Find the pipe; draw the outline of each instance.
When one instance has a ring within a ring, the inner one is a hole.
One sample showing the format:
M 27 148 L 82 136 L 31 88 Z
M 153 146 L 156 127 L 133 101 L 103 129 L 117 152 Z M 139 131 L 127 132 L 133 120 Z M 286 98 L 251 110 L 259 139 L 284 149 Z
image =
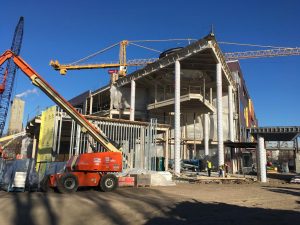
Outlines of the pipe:
M 174 146 L 175 154 L 174 152 L 175 164 L 175 173 L 180 174 L 180 138 L 181 134 L 180 129 L 180 62 L 177 60 L 175 63 L 175 105 L 174 131 Z
M 131 80 L 131 93 L 130 108 L 130 121 L 134 121 L 135 119 L 135 97 L 136 85 L 134 80 Z
M 209 154 L 209 133 L 208 124 L 209 116 L 208 114 L 204 114 L 204 148 L 205 156 L 208 156 Z
M 222 94 L 222 72 L 221 63 L 217 63 L 216 68 L 216 76 L 217 96 L 217 129 L 218 149 L 218 166 L 220 166 L 224 165 L 224 155 L 223 136 L 223 113 Z
M 229 139 L 230 141 L 234 141 L 234 133 L 233 116 L 233 98 L 232 87 L 230 84 L 228 87 L 228 105 L 229 121 Z
M 264 137 L 258 135 L 258 155 L 259 159 L 258 160 L 259 164 L 259 168 L 258 179 L 263 183 L 267 182 L 266 171 L 266 151 L 264 145 Z

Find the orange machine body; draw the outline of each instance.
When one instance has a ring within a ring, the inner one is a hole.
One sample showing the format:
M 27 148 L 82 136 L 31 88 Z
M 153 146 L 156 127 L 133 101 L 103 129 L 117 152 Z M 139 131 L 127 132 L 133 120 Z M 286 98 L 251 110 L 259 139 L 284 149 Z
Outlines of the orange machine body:
M 86 153 L 76 156 L 72 156 L 68 161 L 66 167 L 66 173 L 71 173 L 77 177 L 79 187 L 90 186 L 90 187 L 94 186 L 98 186 L 102 176 L 109 172 L 122 172 L 122 154 L 119 152 L 98 152 L 96 153 Z M 57 174 L 50 175 L 49 184 L 50 187 L 57 187 L 57 182 L 65 173 L 59 173 Z

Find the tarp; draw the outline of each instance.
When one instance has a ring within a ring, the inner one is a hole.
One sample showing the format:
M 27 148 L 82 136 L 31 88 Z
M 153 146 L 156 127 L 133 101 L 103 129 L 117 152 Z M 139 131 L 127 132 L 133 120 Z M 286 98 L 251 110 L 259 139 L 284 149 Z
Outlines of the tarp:
M 41 122 L 39 139 L 38 150 L 37 158 L 37 162 L 46 161 L 51 161 L 51 156 L 52 150 L 54 143 L 53 144 L 54 130 L 55 120 L 56 110 L 56 106 L 53 106 L 42 112 Z
M 43 163 L 39 163 L 38 170 L 38 177 L 39 183 L 42 182 L 42 181 L 46 175 L 47 176 L 53 174 L 64 172 L 65 168 L 65 166 L 67 162 L 45 162 Z

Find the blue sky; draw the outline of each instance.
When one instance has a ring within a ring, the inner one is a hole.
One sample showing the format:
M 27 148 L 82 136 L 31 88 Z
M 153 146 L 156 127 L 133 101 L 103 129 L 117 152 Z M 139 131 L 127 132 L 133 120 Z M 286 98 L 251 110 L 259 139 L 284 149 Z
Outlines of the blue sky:
M 71 71 L 65 77 L 61 76 L 49 66 L 49 60 L 56 59 L 63 63 L 72 62 L 87 55 L 121 40 L 181 38 L 201 38 L 209 33 L 211 23 L 214 24 L 216 37 L 220 41 L 226 41 L 267 45 L 295 47 L 300 45 L 299 12 L 300 2 L 296 0 L 284 1 L 276 0 L 228 1 L 180 1 L 176 0 L 168 1 L 158 0 L 144 1 L 119 1 L 113 0 L 107 1 L 87 0 L 83 1 L 61 0 L 44 1 L 38 0 L 11 0 L 1 2 L 0 27 L 0 51 L 2 52 L 10 47 L 14 29 L 20 16 L 25 16 L 25 28 L 21 56 L 66 98 L 68 99 L 88 89 L 93 90 L 108 83 L 108 78 L 107 70 Z M 297 114 L 300 110 L 298 86 L 300 82 L 299 70 L 300 56 L 291 56 L 266 59 L 252 59 L 240 61 L 250 94 L 253 99 L 255 110 L 261 126 L 270 125 L 300 125 L 300 118 Z M 38 95 L 32 94 L 25 98 L 26 102 L 25 118 L 34 116 L 37 108 L 42 109 L 53 104 L 44 94 L 39 91 Z M 33 87 L 25 76 L 18 71 L 14 94 L 18 94 Z M 131 46 L 128 50 L 128 58 L 140 58 L 157 57 L 157 53 L 139 50 Z M 118 57 L 118 48 L 102 57 L 95 58 L 92 62 L 117 61 Z M 184 43 L 175 42 L 162 45 L 147 45 L 162 50 L 172 47 L 185 45 Z M 222 46 L 223 51 L 249 50 L 253 48 L 238 48 L 234 46 Z

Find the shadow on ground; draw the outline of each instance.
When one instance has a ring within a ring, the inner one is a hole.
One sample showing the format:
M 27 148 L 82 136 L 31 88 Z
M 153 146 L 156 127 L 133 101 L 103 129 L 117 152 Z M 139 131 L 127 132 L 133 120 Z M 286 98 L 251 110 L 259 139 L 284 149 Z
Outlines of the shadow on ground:
M 14 200 L 15 211 L 15 215 L 14 220 L 12 224 L 17 225 L 36 225 L 36 221 L 33 215 L 33 208 L 36 207 L 40 207 L 45 209 L 46 213 L 46 217 L 43 218 L 45 224 L 58 225 L 58 218 L 54 211 L 53 207 L 51 206 L 50 201 L 47 194 L 43 193 L 35 193 L 27 192 L 25 193 L 7 193 L 12 195 Z
M 268 173 L 267 176 L 267 178 L 273 179 L 279 181 L 286 182 L 290 182 L 290 181 L 295 175 L 296 174 L 291 174 L 287 173 L 289 174 L 281 173 Z
M 163 216 L 150 219 L 145 225 L 164 225 L 168 224 L 177 225 L 183 225 L 187 224 L 192 225 L 235 225 L 235 224 L 242 225 L 250 225 L 257 224 L 270 225 L 274 225 L 281 224 L 279 225 L 291 224 L 293 220 L 295 222 L 300 220 L 300 213 L 293 211 L 277 210 L 257 208 L 253 208 L 243 207 L 221 203 L 204 203 L 196 201 L 187 201 L 179 203 L 169 209 L 171 210 Z
M 269 191 L 277 193 L 286 194 L 296 196 L 300 196 L 300 185 L 299 188 L 295 187 L 273 187 L 263 186 L 263 188 Z
M 258 208 L 251 208 L 221 203 L 210 203 L 193 200 L 188 200 L 176 195 L 171 196 L 158 189 L 148 189 L 144 188 L 138 189 L 124 188 L 114 192 L 106 193 L 90 190 L 79 192 L 72 195 L 63 195 L 55 193 L 46 194 L 42 193 L 6 193 L 4 198 L 12 198 L 14 206 L 15 214 L 14 220 L 9 224 L 20 225 L 38 225 L 36 217 L 37 213 L 36 209 L 43 209 L 47 213 L 42 215 L 43 224 L 59 225 L 61 224 L 66 225 L 65 216 L 74 217 L 76 222 L 71 225 L 87 224 L 91 225 L 96 224 L 126 225 L 130 224 L 159 225 L 165 225 L 170 224 L 175 225 L 192 224 L 199 225 L 203 224 L 224 225 L 231 225 L 235 224 L 242 225 L 258 224 L 269 225 L 298 223 L 300 220 L 300 212 L 285 210 L 277 210 Z M 74 214 L 74 208 L 81 209 L 80 213 Z M 286 191 L 296 192 L 300 190 L 286 189 Z M 64 213 L 60 213 L 63 206 L 64 208 Z M 277 191 L 280 193 L 291 193 Z M 273 189 L 280 190 L 280 188 L 274 188 Z M 66 205 L 65 201 L 70 202 Z M 50 201 L 55 198 L 56 201 Z

